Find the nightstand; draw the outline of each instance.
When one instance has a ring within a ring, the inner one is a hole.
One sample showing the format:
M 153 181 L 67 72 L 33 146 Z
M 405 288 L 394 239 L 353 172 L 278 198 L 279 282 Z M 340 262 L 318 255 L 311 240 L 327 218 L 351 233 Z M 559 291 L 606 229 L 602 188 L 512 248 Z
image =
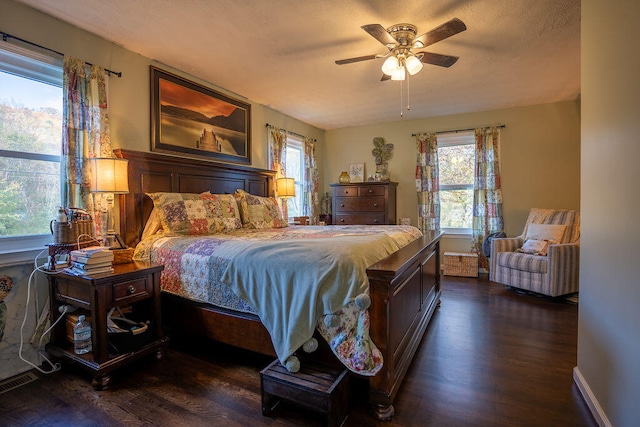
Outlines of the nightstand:
M 84 313 L 91 319 L 93 352 L 80 355 L 74 353 L 73 345 L 67 337 L 66 319 L 61 319 L 52 330 L 51 341 L 45 348 L 50 354 L 63 360 L 73 362 L 94 373 L 92 385 L 95 389 L 100 390 L 107 388 L 111 381 L 111 372 L 121 366 L 153 353 L 158 360 L 164 358 L 164 348 L 168 342 L 162 331 L 161 323 L 160 276 L 164 266 L 142 262 L 131 262 L 123 264 L 114 265 L 114 272 L 99 274 L 91 277 L 71 275 L 65 272 L 48 275 L 50 294 L 50 318 L 52 325 L 60 315 L 59 307 L 66 305 L 74 306 Z M 150 321 L 150 338 L 138 347 L 124 354 L 117 354 L 109 344 L 107 329 L 107 314 L 112 307 L 126 308 L 128 312 L 127 316 L 133 319 Z

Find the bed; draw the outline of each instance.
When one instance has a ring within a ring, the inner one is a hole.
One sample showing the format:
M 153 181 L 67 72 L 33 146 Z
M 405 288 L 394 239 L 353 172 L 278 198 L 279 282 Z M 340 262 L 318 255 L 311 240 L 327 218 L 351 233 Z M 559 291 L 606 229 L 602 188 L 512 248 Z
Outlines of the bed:
M 439 248 L 441 233 L 435 232 L 422 235 L 365 268 L 368 281 L 368 333 L 384 361 L 369 378 L 369 401 L 377 418 L 388 419 L 394 414 L 393 402 L 429 322 L 440 301 Z M 153 208 L 153 202 L 147 193 L 194 193 L 232 194 L 240 189 L 252 195 L 267 197 L 271 195 L 274 181 L 274 172 L 253 168 L 159 154 L 117 149 L 116 156 L 129 160 L 129 194 L 120 196 L 120 231 L 128 246 L 134 247 L 141 242 L 143 231 Z M 260 353 L 278 356 L 271 336 L 257 314 L 241 310 L 235 310 L 181 296 L 177 293 L 163 292 L 163 321 L 169 330 L 189 330 L 210 339 Z M 314 227 L 292 227 L 331 235 L 331 228 L 313 231 Z M 317 357 L 328 358 L 335 356 L 330 352 L 318 352 Z

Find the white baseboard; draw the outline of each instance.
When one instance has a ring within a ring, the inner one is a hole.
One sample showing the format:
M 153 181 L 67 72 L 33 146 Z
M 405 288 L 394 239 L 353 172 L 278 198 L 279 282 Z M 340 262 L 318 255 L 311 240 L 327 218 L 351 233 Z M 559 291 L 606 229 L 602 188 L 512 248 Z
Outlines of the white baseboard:
M 581 373 L 577 365 L 573 370 L 573 378 L 583 398 L 587 404 L 594 418 L 599 426 L 612 427 L 612 425 L 597 400 Z

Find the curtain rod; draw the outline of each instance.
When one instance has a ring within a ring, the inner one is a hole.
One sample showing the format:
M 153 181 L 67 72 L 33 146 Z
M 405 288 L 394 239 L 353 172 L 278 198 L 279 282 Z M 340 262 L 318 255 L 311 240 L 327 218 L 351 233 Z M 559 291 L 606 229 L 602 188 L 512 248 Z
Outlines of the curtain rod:
M 0 32 L 3 41 L 8 42 L 8 39 L 11 38 L 27 44 L 33 46 L 43 49 L 64 57 L 64 54 L 55 50 L 46 47 L 29 41 L 12 35 L 1 31 Z M 118 77 L 122 77 L 122 72 L 118 72 L 110 70 L 105 68 L 105 72 L 109 75 L 114 75 Z M 94 65 L 88 62 L 84 62 L 90 66 Z
M 450 133 L 455 133 L 469 131 L 473 131 L 477 128 L 469 128 L 467 129 L 462 129 L 450 130 L 434 132 L 437 134 Z M 490 126 L 486 126 L 484 127 L 489 127 L 504 128 L 507 126 L 503 124 L 500 125 Z M 414 137 L 418 135 L 419 134 L 413 133 L 412 136 Z M 426 132 L 420 132 L 423 133 L 428 133 Z
M 289 131 L 285 129 L 281 129 L 284 131 L 289 134 L 300 137 L 301 138 L 306 139 L 307 137 L 303 135 L 293 132 Z M 266 123 L 265 127 L 275 127 L 273 126 L 272 126 L 268 123 Z M 315 139 L 312 140 L 315 142 L 317 142 L 317 140 Z

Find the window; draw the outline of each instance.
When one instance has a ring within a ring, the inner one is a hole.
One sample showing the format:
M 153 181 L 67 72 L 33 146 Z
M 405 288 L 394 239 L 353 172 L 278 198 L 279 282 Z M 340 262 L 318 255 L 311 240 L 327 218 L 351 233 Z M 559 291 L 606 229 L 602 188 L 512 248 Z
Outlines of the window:
M 304 159 L 304 152 L 302 140 L 296 136 L 288 135 L 285 155 L 286 159 L 285 165 L 286 175 L 287 178 L 293 178 L 295 182 L 295 198 L 291 198 L 287 199 L 287 206 L 289 218 L 303 215 L 303 183 L 305 166 Z
M 438 151 L 439 180 L 440 196 L 440 227 L 452 233 L 471 233 L 473 213 L 473 199 L 475 156 L 475 150 L 474 131 L 449 134 L 437 135 Z
M 18 251 L 25 248 L 43 247 L 42 238 L 51 241 L 49 224 L 61 202 L 60 189 L 60 160 L 62 129 L 62 62 L 60 57 L 47 54 L 7 42 L 0 42 L 0 241 L 11 244 L 2 246 L 10 251 Z

